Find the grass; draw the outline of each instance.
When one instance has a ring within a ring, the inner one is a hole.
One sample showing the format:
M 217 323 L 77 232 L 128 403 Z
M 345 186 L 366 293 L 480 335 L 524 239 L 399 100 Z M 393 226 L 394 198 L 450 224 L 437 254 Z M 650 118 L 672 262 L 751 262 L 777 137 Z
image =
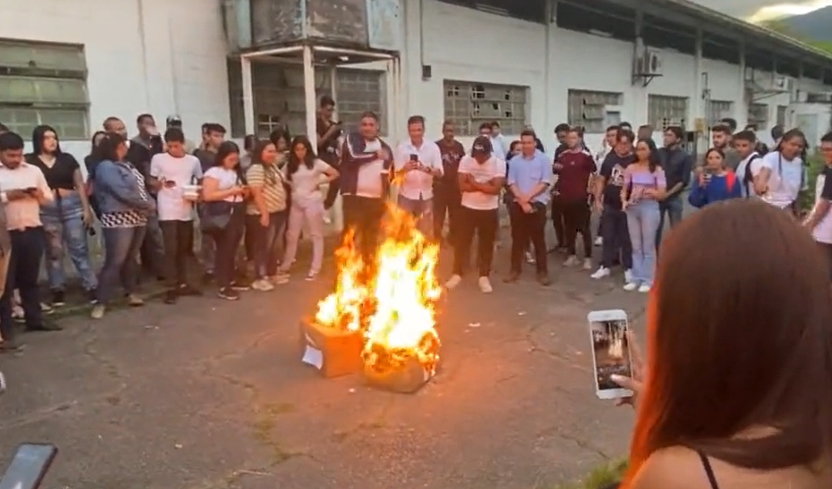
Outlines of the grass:
M 605 463 L 594 468 L 580 480 L 556 486 L 552 489 L 602 489 L 621 480 L 626 469 L 626 459 L 622 458 Z

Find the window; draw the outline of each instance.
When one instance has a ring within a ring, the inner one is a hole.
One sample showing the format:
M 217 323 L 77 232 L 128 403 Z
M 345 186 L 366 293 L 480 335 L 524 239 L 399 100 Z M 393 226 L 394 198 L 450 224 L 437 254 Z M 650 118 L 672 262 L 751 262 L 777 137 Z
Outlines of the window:
M 722 101 L 710 100 L 708 109 L 709 123 L 711 127 L 720 123 L 721 120 L 725 118 L 729 118 L 733 116 L 733 103 L 729 101 Z
M 86 83 L 87 70 L 83 46 L 8 40 L 0 40 L 0 121 L 12 130 L 28 138 L 36 126 L 43 124 L 53 126 L 61 139 L 87 139 L 89 135 L 88 126 L 88 110 L 89 102 Z
M 783 105 L 778 105 L 777 110 L 777 116 L 776 123 L 777 125 L 786 126 L 787 113 L 788 107 Z
M 679 126 L 685 129 L 688 110 L 688 98 L 684 97 L 667 96 L 659 95 L 648 95 L 648 122 L 656 131 L 665 129 L 670 126 Z
M 617 109 L 623 102 L 623 93 L 576 90 L 568 90 L 568 123 L 572 126 L 582 126 L 587 134 L 603 134 L 608 126 L 617 118 L 620 122 L 620 113 Z
M 498 122 L 504 134 L 515 135 L 522 131 L 527 122 L 527 87 L 470 82 L 444 80 L 445 97 L 444 106 L 444 114 L 446 119 L 454 123 L 460 136 L 473 136 L 478 134 L 480 125 L 485 122 Z
M 303 76 L 302 68 L 298 66 L 272 63 L 259 63 L 255 61 L 252 65 L 252 76 L 255 120 L 258 137 L 265 137 L 279 125 L 286 125 L 292 134 L 305 134 L 306 130 Z M 386 88 L 385 75 L 382 71 L 338 68 L 336 72 L 335 98 L 337 102 L 337 117 L 348 128 L 355 127 L 361 114 L 366 111 L 372 111 L 379 115 L 382 133 L 386 133 Z M 245 133 L 241 68 L 239 60 L 229 59 L 228 64 L 230 113 L 232 137 L 243 137 Z M 316 99 L 332 93 L 330 73 L 326 70 L 316 70 Z
M 767 130 L 769 121 L 769 108 L 767 104 L 762 104 L 757 103 L 753 104 L 749 104 L 748 110 L 747 121 L 748 125 L 754 125 L 758 130 Z

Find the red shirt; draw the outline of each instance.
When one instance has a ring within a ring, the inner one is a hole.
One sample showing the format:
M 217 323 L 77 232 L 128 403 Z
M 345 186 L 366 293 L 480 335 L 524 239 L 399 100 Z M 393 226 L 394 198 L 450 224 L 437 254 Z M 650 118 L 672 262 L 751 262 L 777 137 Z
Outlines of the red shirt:
M 558 193 L 557 199 L 566 202 L 574 202 L 588 199 L 588 183 L 591 176 L 597 169 L 596 164 L 592 156 L 588 153 L 584 151 L 575 152 L 567 150 L 561 153 L 555 162 L 557 164 L 562 165 L 559 169 L 555 169 L 554 173 L 559 176 L 558 180 L 555 187 Z

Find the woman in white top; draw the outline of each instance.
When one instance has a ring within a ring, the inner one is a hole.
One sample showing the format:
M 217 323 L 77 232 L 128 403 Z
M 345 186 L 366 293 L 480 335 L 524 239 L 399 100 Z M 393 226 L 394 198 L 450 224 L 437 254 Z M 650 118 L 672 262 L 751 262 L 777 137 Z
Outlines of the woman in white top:
M 240 154 L 238 146 L 232 142 L 228 141 L 221 144 L 216 155 L 215 165 L 205 172 L 203 182 L 203 199 L 205 203 L 205 210 L 201 224 L 203 233 L 209 234 L 216 242 L 215 265 L 215 275 L 219 288 L 218 297 L 229 300 L 237 300 L 239 295 L 232 287 L 236 252 L 243 232 L 245 212 L 245 201 L 249 194 L 249 190 L 245 185 L 239 166 Z
M 805 176 L 802 155 L 807 143 L 804 134 L 797 129 L 792 129 L 784 134 L 774 151 L 767 154 L 762 158 L 762 167 L 759 174 L 754 183 L 755 190 L 763 200 L 775 206 L 798 215 L 798 196 L 805 182 Z
M 291 201 L 285 254 L 281 271 L 284 282 L 288 277 L 288 269 L 294 261 L 301 231 L 305 223 L 308 228 L 313 246 L 313 256 L 307 280 L 313 280 L 320 271 L 323 259 L 324 197 L 320 189 L 337 178 L 339 174 L 335 169 L 317 157 L 308 138 L 304 136 L 298 136 L 293 139 L 285 173 L 291 186 Z

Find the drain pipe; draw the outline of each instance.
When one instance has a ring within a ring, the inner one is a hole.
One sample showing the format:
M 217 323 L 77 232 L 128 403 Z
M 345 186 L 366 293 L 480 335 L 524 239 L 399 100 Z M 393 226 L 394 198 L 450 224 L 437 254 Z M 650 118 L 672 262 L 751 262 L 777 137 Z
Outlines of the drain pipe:
M 145 28 L 145 23 L 144 0 L 137 0 L 138 34 L 141 46 L 142 68 L 142 73 L 145 87 L 144 92 L 145 106 L 145 110 L 150 110 L 149 81 L 149 77 L 147 45 L 147 38 Z

